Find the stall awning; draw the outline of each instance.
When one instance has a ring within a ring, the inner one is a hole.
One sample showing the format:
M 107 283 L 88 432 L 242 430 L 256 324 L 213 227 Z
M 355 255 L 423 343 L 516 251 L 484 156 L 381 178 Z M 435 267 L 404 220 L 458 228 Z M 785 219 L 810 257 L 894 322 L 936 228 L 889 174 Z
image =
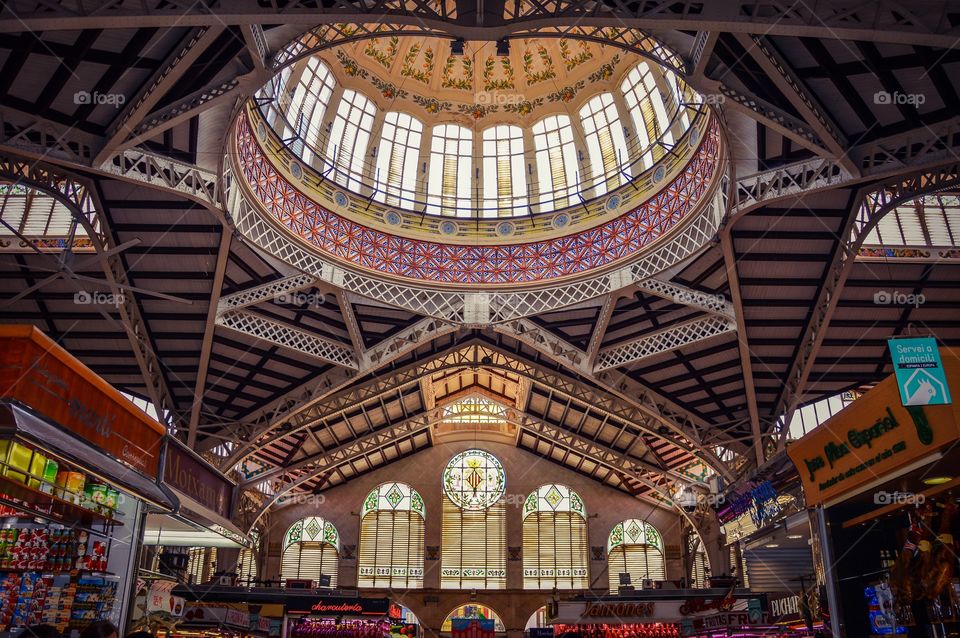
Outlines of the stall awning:
M 47 450 L 54 454 L 83 467 L 86 471 L 102 480 L 148 501 L 155 506 L 170 511 L 177 509 L 177 500 L 169 490 L 163 488 L 152 479 L 144 475 L 107 453 L 91 445 L 71 432 L 11 400 L 0 400 L 0 436 L 11 438 L 18 436 L 24 438 L 31 444 Z
M 229 548 L 252 547 L 252 542 L 236 525 L 177 490 L 170 488 L 180 502 L 180 508 L 176 514 L 148 514 L 144 534 L 144 544 L 149 545 L 200 547 L 225 547 Z

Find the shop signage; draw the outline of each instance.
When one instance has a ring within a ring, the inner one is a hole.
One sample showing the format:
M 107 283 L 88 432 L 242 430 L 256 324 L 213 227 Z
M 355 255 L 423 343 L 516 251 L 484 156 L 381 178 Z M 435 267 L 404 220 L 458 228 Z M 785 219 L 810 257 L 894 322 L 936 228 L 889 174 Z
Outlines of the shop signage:
M 824 503 L 924 457 L 959 438 L 960 408 L 950 405 L 902 406 L 896 375 L 891 375 L 833 417 L 788 447 L 787 452 L 800 473 L 807 505 L 812 506 Z M 960 350 L 944 359 L 947 381 L 952 385 L 960 383 Z
M 931 337 L 922 338 L 892 339 L 888 340 L 888 345 L 891 355 L 902 404 L 906 406 L 933 405 L 943 405 L 952 403 L 946 376 L 942 363 L 936 339 Z
M 266 634 L 270 634 L 271 622 L 269 618 L 259 616 L 257 617 L 251 617 L 250 630 Z
M 388 616 L 390 604 L 387 598 L 329 598 L 291 597 L 287 600 L 286 611 L 290 614 L 312 614 L 329 616 L 352 615 L 367 615 Z
M 570 624 L 598 624 L 632 622 L 677 622 L 686 617 L 696 617 L 719 611 L 732 611 L 747 610 L 747 600 L 730 595 L 726 596 L 666 599 L 638 601 L 561 601 L 548 607 L 548 619 L 551 623 Z
M 34 327 L 30 326 L 0 326 L 0 397 L 16 400 L 151 478 L 158 477 L 160 452 L 165 429 L 145 414 L 97 375 Z
M 799 594 L 791 593 L 784 593 L 777 595 L 770 595 L 769 604 L 770 615 L 773 621 L 778 622 L 792 622 L 801 620 L 801 598 Z
M 153 582 L 147 590 L 146 597 L 146 611 L 150 613 L 164 613 L 174 617 L 180 617 L 184 614 L 185 599 L 181 597 L 172 595 L 173 588 L 177 585 L 177 581 L 158 580 Z
M 694 618 L 682 619 L 680 628 L 682 636 L 692 636 L 707 631 L 736 629 L 740 628 L 762 626 L 771 624 L 769 618 L 765 613 L 754 613 L 746 611 L 739 611 L 735 612 L 726 612 Z
M 164 483 L 189 497 L 224 518 L 229 520 L 233 484 L 218 472 L 196 457 L 191 452 L 175 441 L 168 439 L 164 462 L 163 479 Z
M 221 606 L 194 605 L 187 608 L 183 618 L 187 621 L 198 624 L 227 625 L 249 629 L 250 621 L 250 612 Z

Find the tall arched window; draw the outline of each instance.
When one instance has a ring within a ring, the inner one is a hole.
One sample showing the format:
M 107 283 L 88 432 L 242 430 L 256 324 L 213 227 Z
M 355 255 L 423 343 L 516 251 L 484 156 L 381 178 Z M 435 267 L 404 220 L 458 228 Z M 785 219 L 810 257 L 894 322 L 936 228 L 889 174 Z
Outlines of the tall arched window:
M 506 541 L 504 492 L 505 488 L 505 474 L 499 460 L 493 455 L 479 449 L 471 449 L 460 453 L 453 457 L 444 470 L 442 477 L 443 486 L 441 587 L 453 589 L 504 589 L 506 585 Z
M 643 61 L 631 70 L 624 79 L 620 87 L 632 117 L 640 148 L 646 148 L 662 136 L 663 143 L 669 146 L 673 144 L 674 139 L 670 128 L 671 120 L 666 108 L 664 97 L 658 87 L 652 69 L 647 62 Z M 651 166 L 655 158 L 652 149 L 642 156 L 642 162 L 644 169 Z M 657 158 L 663 153 L 662 149 L 655 154 Z
M 595 186 L 595 195 L 601 195 L 607 192 L 608 186 L 615 187 L 620 185 L 622 176 L 630 177 L 629 159 L 622 125 L 612 95 L 608 93 L 601 93 L 590 100 L 579 110 L 590 158 L 592 182 Z
M 337 583 L 339 552 L 339 534 L 333 524 L 319 517 L 308 517 L 291 524 L 284 537 L 281 567 L 281 578 L 284 582 L 290 579 L 308 579 L 314 581 L 315 586 L 321 585 L 321 576 L 330 576 L 330 587 L 336 587 Z
M 687 536 L 688 548 L 688 552 L 690 559 L 690 568 L 689 581 L 691 586 L 695 588 L 707 588 L 707 582 L 711 575 L 709 559 L 707 555 L 700 536 L 696 532 L 692 532 Z
M 665 569 L 662 538 L 659 532 L 648 522 L 635 519 L 628 519 L 614 526 L 608 541 L 608 565 L 610 593 L 618 593 L 620 583 L 620 574 L 630 574 L 630 584 L 639 589 L 644 579 L 665 580 Z
M 483 130 L 483 190 L 484 194 L 483 217 L 497 217 L 502 209 L 504 216 L 527 214 L 526 207 L 527 184 L 524 172 L 523 133 L 521 127 L 508 125 L 496 125 Z
M 471 181 L 473 142 L 471 130 L 454 124 L 441 124 L 433 127 L 432 132 L 428 187 L 428 202 L 427 213 L 434 214 L 470 216 L 471 202 Z
M 377 184 L 379 189 L 375 197 L 380 201 L 392 205 L 413 208 L 416 197 L 416 184 L 423 125 L 419 120 L 405 113 L 393 111 L 386 113 L 381 135 L 381 140 L 377 155 Z
M 373 102 L 357 91 L 347 89 L 338 104 L 337 113 L 332 125 L 326 153 L 328 161 L 334 165 L 333 176 L 335 181 L 353 190 L 359 191 L 360 184 L 363 180 L 363 172 L 367 150 L 376 113 L 376 107 Z
M 570 118 L 565 114 L 547 116 L 533 125 L 533 135 L 536 157 L 538 180 L 540 191 L 540 212 L 546 212 L 565 207 L 573 203 L 569 198 L 575 194 L 578 184 L 578 174 L 577 157 Z
M 563 485 L 549 484 L 540 487 L 526 498 L 523 511 L 523 551 L 524 589 L 583 589 L 589 586 L 587 546 L 587 529 L 583 502 L 579 495 Z
M 289 105 L 286 110 L 287 121 L 294 129 L 285 131 L 285 137 L 297 137 L 293 150 L 307 162 L 311 162 L 314 153 L 307 148 L 318 142 L 322 129 L 322 122 L 335 86 L 335 80 L 328 67 L 318 57 L 312 57 L 307 62 L 293 90 Z
M 387 483 L 380 486 L 369 493 L 362 506 L 358 560 L 358 587 L 423 587 L 425 507 L 421 495 L 405 483 Z

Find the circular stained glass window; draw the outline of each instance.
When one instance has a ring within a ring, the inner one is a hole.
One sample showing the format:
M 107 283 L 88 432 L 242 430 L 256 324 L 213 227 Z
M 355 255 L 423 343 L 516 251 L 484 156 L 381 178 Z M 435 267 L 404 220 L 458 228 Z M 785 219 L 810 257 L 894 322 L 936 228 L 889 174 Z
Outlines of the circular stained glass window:
M 461 509 L 478 511 L 486 509 L 495 503 L 505 494 L 505 474 L 499 459 L 482 450 L 472 449 L 456 454 L 443 471 L 443 487 L 446 494 L 455 505 Z

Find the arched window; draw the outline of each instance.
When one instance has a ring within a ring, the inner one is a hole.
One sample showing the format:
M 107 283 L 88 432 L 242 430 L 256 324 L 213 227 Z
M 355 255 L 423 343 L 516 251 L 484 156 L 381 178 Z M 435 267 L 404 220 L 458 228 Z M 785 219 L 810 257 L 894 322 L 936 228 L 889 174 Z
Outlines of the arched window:
M 648 579 L 656 581 L 665 579 L 665 571 L 662 536 L 650 523 L 636 519 L 628 519 L 614 526 L 608 541 L 608 568 L 611 593 L 618 593 L 620 583 L 620 574 L 630 574 L 630 584 L 637 588 L 642 587 L 642 581 Z
M 690 567 L 689 582 L 692 587 L 697 588 L 707 588 L 707 582 L 711 575 L 709 559 L 707 555 L 700 536 L 696 532 L 692 532 L 687 535 L 688 551 L 690 559 Z
M 535 123 L 533 127 L 533 136 L 540 193 L 539 199 L 541 212 L 548 212 L 558 208 L 563 208 L 573 203 L 569 198 L 575 194 L 578 185 L 577 166 L 577 157 L 570 118 L 566 115 L 551 115 Z
M 483 130 L 483 181 L 484 203 L 482 216 L 487 217 L 496 217 L 502 209 L 504 216 L 526 214 L 527 183 L 524 172 L 523 133 L 521 127 L 508 125 L 497 125 Z
M 362 505 L 358 560 L 358 587 L 423 587 L 425 507 L 421 495 L 405 483 L 388 483 L 379 486 L 368 494 Z
M 308 149 L 316 144 L 321 135 L 323 119 L 335 86 L 335 80 L 328 67 L 318 57 L 312 57 L 307 62 L 294 87 L 286 113 L 287 122 L 294 128 L 283 133 L 285 138 L 296 137 L 293 150 L 295 154 L 300 155 L 306 162 L 312 162 L 313 153 Z
M 333 524 L 319 517 L 308 517 L 291 524 L 284 537 L 281 567 L 281 578 L 284 582 L 290 579 L 308 579 L 314 581 L 314 586 L 319 586 L 322 580 L 321 576 L 328 576 L 330 580 L 329 587 L 336 587 L 337 583 L 339 552 L 339 535 Z
M 258 570 L 256 560 L 255 549 L 244 548 L 240 550 L 236 568 L 237 580 L 244 585 L 248 585 L 257 580 L 258 576 Z
M 380 201 L 392 205 L 413 208 L 415 204 L 419 157 L 423 128 L 422 122 L 405 113 L 391 111 L 385 115 L 377 157 L 377 173 L 376 178 L 379 189 L 375 197 Z
M 667 112 L 664 97 L 658 88 L 654 74 L 649 64 L 644 60 L 631 70 L 624 79 L 620 87 L 631 115 L 638 140 L 637 148 L 649 148 L 663 134 L 662 142 L 667 145 L 672 145 L 674 140 L 670 127 L 671 119 Z M 654 152 L 652 148 L 641 156 L 643 168 L 649 168 L 655 160 Z M 656 153 L 656 159 L 662 154 L 663 149 Z M 672 97 L 679 94 L 671 93 Z
M 481 604 L 469 603 L 460 606 L 450 612 L 446 617 L 441 627 L 441 632 L 446 634 L 452 632 L 454 621 L 489 620 L 493 621 L 495 633 L 505 633 L 506 629 L 498 613 L 491 608 Z
M 428 187 L 428 203 L 427 212 L 431 214 L 456 215 L 469 216 L 471 204 L 472 138 L 472 131 L 464 127 L 451 124 L 441 124 L 433 127 L 432 132 Z
M 212 578 L 216 568 L 217 552 L 217 547 L 192 547 L 187 550 L 188 559 L 187 566 L 187 576 L 189 584 L 198 584 L 207 582 Z
M 540 487 L 526 498 L 523 511 L 523 551 L 524 589 L 583 589 L 589 586 L 587 546 L 587 529 L 583 501 L 577 493 L 562 485 L 550 484 Z
M 608 93 L 601 93 L 590 100 L 579 110 L 590 158 L 592 183 L 595 188 L 595 195 L 601 195 L 607 192 L 609 186 L 615 187 L 620 185 L 622 176 L 629 177 L 629 159 L 622 125 L 612 95 Z
M 506 585 L 506 541 L 504 492 L 505 488 L 505 474 L 499 460 L 493 455 L 479 449 L 471 449 L 460 453 L 453 457 L 444 470 L 442 477 L 443 486 L 441 587 L 453 589 L 504 589 Z
M 376 112 L 376 107 L 373 102 L 357 91 L 348 89 L 344 92 L 337 109 L 337 113 L 332 125 L 326 151 L 327 160 L 334 165 L 332 174 L 335 181 L 353 190 L 359 191 L 360 184 L 363 180 L 363 170 Z

